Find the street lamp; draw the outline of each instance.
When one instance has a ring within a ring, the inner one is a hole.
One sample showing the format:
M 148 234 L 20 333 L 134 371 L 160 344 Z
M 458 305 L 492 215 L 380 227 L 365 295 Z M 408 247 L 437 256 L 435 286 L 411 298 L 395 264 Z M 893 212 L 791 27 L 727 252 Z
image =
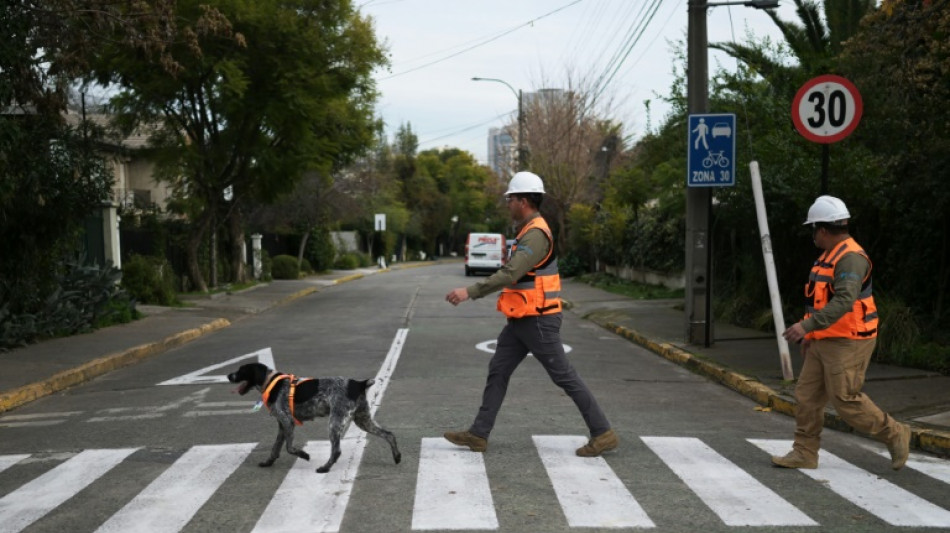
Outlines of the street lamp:
M 712 223 L 712 187 L 686 187 L 686 266 L 685 270 L 686 286 L 685 317 L 686 339 L 688 343 L 710 346 L 712 337 L 711 302 L 712 298 L 711 281 L 712 239 L 709 233 Z M 688 114 L 699 114 L 708 112 L 708 43 L 706 21 L 708 7 L 739 5 L 761 9 L 770 9 L 778 7 L 778 0 L 744 0 L 717 2 L 708 2 L 704 0 L 688 0 L 688 45 L 687 72 Z
M 526 170 L 526 156 L 523 144 L 524 131 L 523 100 L 521 90 L 516 90 L 508 83 L 503 80 L 495 78 L 471 77 L 472 81 L 488 81 L 501 83 L 508 87 L 515 95 L 518 101 L 518 114 L 517 118 L 518 124 L 518 137 L 517 141 L 518 161 L 518 170 Z

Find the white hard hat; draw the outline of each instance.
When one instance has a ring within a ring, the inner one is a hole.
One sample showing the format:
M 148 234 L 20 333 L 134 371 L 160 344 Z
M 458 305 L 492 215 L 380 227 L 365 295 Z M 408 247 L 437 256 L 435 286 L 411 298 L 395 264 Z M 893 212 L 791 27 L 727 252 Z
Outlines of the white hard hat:
M 824 195 L 817 198 L 808 211 L 807 220 L 803 223 L 806 225 L 820 222 L 829 223 L 833 223 L 846 220 L 850 218 L 850 214 L 844 202 L 833 196 Z
M 514 174 L 509 183 L 508 188 L 505 194 L 507 195 L 519 193 L 527 194 L 528 193 L 537 193 L 544 194 L 545 192 L 543 183 L 540 177 L 531 172 L 526 171 L 522 171 Z

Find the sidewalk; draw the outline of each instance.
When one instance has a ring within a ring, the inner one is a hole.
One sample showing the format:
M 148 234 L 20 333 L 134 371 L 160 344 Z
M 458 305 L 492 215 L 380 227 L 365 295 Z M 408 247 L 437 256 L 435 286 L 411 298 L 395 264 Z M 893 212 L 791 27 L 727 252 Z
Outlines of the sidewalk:
M 131 323 L 109 327 L 86 334 L 54 339 L 0 353 L 0 406 L 0 414 L 44 396 L 52 394 L 117 369 L 159 354 L 209 333 L 229 326 L 243 318 L 310 294 L 328 286 L 357 279 L 381 271 L 375 267 L 350 271 L 338 271 L 291 281 L 277 280 L 236 293 L 221 293 L 208 296 L 184 298 L 189 307 L 164 307 L 139 305 L 138 309 L 146 317 Z M 417 265 L 409 263 L 396 268 L 404 268 Z
M 138 306 L 147 317 L 129 324 L 110 327 L 88 334 L 51 340 L 0 354 L 0 414 L 40 398 L 186 343 L 208 333 L 225 328 L 242 319 L 333 285 L 388 271 L 371 268 L 352 271 L 338 271 L 294 281 L 278 280 L 237 293 L 191 298 L 187 308 Z M 717 324 L 715 328 L 715 341 L 709 348 L 684 344 L 685 328 L 681 300 L 634 300 L 566 279 L 562 289 L 569 313 L 577 314 L 654 352 L 749 397 L 765 407 L 790 415 L 794 410 L 793 385 L 783 382 L 775 337 L 761 332 Z M 881 408 L 914 427 L 913 447 L 942 455 L 950 455 L 950 376 L 872 363 L 864 389 Z M 826 416 L 826 426 L 850 431 L 829 406 Z M 425 262 L 394 265 L 393 270 L 433 264 Z M 793 346 L 793 365 L 796 376 L 802 362 Z
M 794 383 L 786 383 L 783 379 L 777 342 L 774 335 L 724 324 L 715 324 L 711 347 L 685 343 L 686 330 L 682 300 L 633 300 L 571 280 L 564 282 L 563 292 L 571 307 L 570 311 L 626 338 L 660 355 L 753 399 L 765 407 L 794 417 Z M 864 390 L 881 409 L 902 421 L 911 424 L 913 430 L 912 447 L 943 455 L 950 455 L 950 377 L 926 371 L 873 363 L 868 368 Z M 825 426 L 844 431 L 851 431 L 830 406 L 826 409 Z M 802 363 L 797 344 L 790 347 L 794 375 L 798 376 Z

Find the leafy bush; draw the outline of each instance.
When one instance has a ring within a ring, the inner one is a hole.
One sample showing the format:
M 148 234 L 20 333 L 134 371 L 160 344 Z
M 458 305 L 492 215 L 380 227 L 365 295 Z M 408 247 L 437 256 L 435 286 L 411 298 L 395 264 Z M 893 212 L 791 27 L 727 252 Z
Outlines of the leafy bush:
M 168 306 L 177 303 L 175 274 L 171 266 L 166 259 L 159 257 L 148 257 L 140 255 L 132 255 L 122 268 L 122 286 L 132 296 L 139 301 L 149 304 Z
M 307 274 L 313 273 L 314 271 L 312 266 L 310 262 L 305 258 L 303 258 L 300 263 L 300 272 Z
M 311 230 L 307 243 L 305 254 L 305 259 L 309 260 L 315 271 L 320 272 L 328 270 L 333 267 L 333 261 L 336 254 L 336 247 L 327 226 L 321 226 Z
M 299 271 L 297 258 L 289 255 L 278 255 L 273 258 L 272 271 L 273 279 L 299 279 Z
M 375 263 L 372 257 L 367 253 L 358 252 L 354 252 L 355 255 L 357 255 L 359 262 L 359 266 L 362 268 L 373 266 Z
M 558 268 L 560 276 L 565 277 L 571 277 L 580 275 L 586 273 L 586 265 L 584 260 L 578 254 L 573 251 L 570 251 L 561 258 L 558 259 Z
M 360 265 L 360 259 L 359 254 L 353 253 L 352 252 L 341 255 L 335 262 L 334 267 L 341 270 L 352 270 L 358 268 Z
M 0 308 L 0 349 L 7 349 L 28 344 L 42 339 L 84 333 L 101 326 L 128 321 L 135 317 L 134 302 L 118 283 L 121 272 L 111 265 L 101 268 L 97 265 L 85 265 L 80 260 L 66 263 L 63 273 L 56 278 L 57 287 L 45 299 L 37 312 L 13 314 L 8 303 Z

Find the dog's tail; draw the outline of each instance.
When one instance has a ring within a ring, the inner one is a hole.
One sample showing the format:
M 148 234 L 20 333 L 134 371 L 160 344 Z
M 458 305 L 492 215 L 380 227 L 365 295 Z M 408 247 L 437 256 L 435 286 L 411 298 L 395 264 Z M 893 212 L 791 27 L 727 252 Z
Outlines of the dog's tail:
M 348 382 L 347 387 L 347 397 L 355 400 L 361 396 L 365 395 L 367 389 L 375 383 L 375 379 L 371 379 L 360 381 L 350 379 Z

